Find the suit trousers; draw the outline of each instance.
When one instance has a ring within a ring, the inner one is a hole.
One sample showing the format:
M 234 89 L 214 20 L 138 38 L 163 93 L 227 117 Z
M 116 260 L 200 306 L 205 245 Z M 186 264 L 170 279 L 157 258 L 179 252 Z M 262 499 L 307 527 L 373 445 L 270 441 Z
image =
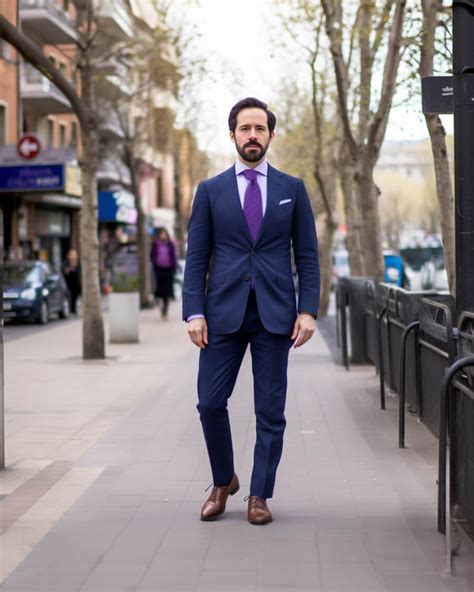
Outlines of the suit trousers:
M 209 333 L 207 347 L 200 352 L 198 383 L 198 408 L 212 471 L 214 485 L 221 486 L 229 483 L 234 473 L 233 449 L 228 410 L 228 400 L 232 393 L 247 346 L 250 344 L 254 389 L 254 406 L 256 418 L 256 441 L 254 451 L 254 463 L 249 493 L 266 499 L 272 497 L 278 465 L 282 454 L 283 438 L 286 422 L 284 413 L 287 387 L 287 371 L 289 350 L 293 342 L 288 335 L 273 334 L 265 330 L 260 319 L 254 290 L 251 290 L 243 322 L 239 330 L 229 334 Z

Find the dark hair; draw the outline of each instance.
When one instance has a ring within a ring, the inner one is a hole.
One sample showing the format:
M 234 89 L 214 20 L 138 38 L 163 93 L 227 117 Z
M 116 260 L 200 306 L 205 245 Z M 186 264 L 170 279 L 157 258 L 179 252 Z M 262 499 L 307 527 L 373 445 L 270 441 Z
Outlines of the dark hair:
M 241 100 L 232 107 L 228 118 L 229 130 L 235 133 L 235 129 L 236 127 L 238 114 L 241 110 L 249 108 L 258 108 L 263 110 L 267 113 L 268 125 L 270 133 L 274 131 L 276 124 L 276 117 L 273 112 L 269 111 L 266 103 L 252 97 L 248 97 Z
M 170 241 L 170 236 L 168 230 L 164 227 L 159 227 L 156 232 L 156 235 L 159 239 L 160 234 L 163 232 L 165 233 L 167 238 L 165 239 L 168 241 Z

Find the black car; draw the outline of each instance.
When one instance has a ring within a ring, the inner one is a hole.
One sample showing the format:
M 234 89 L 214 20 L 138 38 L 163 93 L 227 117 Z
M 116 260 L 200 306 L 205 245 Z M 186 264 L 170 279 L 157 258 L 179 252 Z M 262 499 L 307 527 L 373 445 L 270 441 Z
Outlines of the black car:
M 48 263 L 37 261 L 4 262 L 3 275 L 3 318 L 8 319 L 29 320 L 44 324 L 48 322 L 51 314 L 58 313 L 61 318 L 68 318 L 70 314 L 70 295 L 63 274 L 55 273 Z

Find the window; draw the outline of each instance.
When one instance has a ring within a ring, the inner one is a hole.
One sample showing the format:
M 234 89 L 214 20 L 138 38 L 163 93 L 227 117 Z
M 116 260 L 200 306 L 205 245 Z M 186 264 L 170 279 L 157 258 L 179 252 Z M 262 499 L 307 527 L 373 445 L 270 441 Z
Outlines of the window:
M 74 148 L 76 148 L 78 143 L 78 123 L 74 121 L 73 121 L 71 125 L 71 135 L 70 146 Z
M 47 146 L 49 147 L 53 147 L 54 143 L 54 120 L 48 118 L 47 123 Z
M 156 180 L 157 184 L 157 207 L 163 207 L 164 203 L 162 202 L 164 201 L 163 197 L 163 188 L 162 183 L 161 170 Z
M 7 142 L 7 109 L 5 105 L 0 105 L 0 145 L 5 145 Z
M 9 46 L 7 42 L 6 42 L 2 39 L 0 39 L 0 58 L 1 58 L 8 61 L 10 57 L 9 50 Z
M 48 57 L 50 61 L 51 61 L 54 66 L 56 66 L 56 59 L 54 55 L 49 55 Z
M 60 123 L 59 129 L 60 133 L 60 147 L 65 148 L 66 144 L 66 135 L 67 125 L 64 123 Z
M 66 78 L 68 78 L 67 70 L 67 66 L 65 62 L 61 61 L 59 64 L 59 69 L 62 75 Z

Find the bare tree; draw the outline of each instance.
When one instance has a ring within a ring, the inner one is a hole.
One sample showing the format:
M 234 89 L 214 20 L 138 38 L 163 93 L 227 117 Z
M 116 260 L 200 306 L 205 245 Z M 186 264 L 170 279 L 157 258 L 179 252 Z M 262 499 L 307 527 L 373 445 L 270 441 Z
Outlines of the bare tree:
M 10 23 L 4 16 L 0 15 L 0 36 L 15 47 L 22 56 L 45 76 L 50 79 L 67 98 L 79 120 L 83 146 L 83 153 L 80 163 L 82 175 L 81 246 L 82 290 L 83 306 L 83 333 L 82 342 L 84 359 L 100 359 L 105 357 L 105 338 L 100 296 L 97 221 L 97 168 L 99 149 L 98 123 L 93 75 L 94 71 L 93 45 L 95 28 L 93 0 L 75 0 L 77 19 L 77 29 L 80 35 L 77 66 L 80 74 L 81 88 L 81 95 L 44 54 L 41 48 Z
M 446 132 L 439 116 L 435 114 L 426 114 L 425 118 L 430 137 L 434 164 L 439 211 L 443 241 L 445 262 L 450 290 L 454 296 L 455 290 L 455 242 L 454 219 L 454 200 L 453 187 L 449 163 L 448 151 L 446 141 Z M 421 0 L 422 16 L 422 33 L 419 71 L 421 77 L 432 76 L 434 72 L 434 62 L 436 50 L 436 31 L 444 24 L 440 17 L 448 12 L 442 0 Z
M 321 280 L 320 316 L 327 315 L 332 279 L 332 249 L 334 237 L 338 224 L 336 212 L 338 191 L 337 182 L 337 155 L 342 137 L 334 124 L 333 77 L 328 72 L 328 60 L 324 45 L 324 16 L 320 6 L 308 1 L 295 0 L 291 5 L 291 14 L 280 14 L 279 21 L 291 40 L 291 47 L 296 46 L 305 55 L 308 67 L 309 89 L 309 96 L 302 96 L 294 92 L 294 85 L 290 88 L 284 88 L 281 95 L 287 103 L 285 108 L 286 118 L 289 122 L 284 130 L 285 153 L 288 141 L 296 143 L 296 153 L 289 158 L 280 151 L 279 157 L 286 169 L 296 174 L 298 166 L 293 162 L 295 157 L 301 162 L 304 158 L 305 166 L 300 174 L 307 183 L 318 220 L 318 233 Z M 315 183 L 307 180 L 306 165 Z M 284 12 L 288 7 L 288 2 L 282 2 L 281 7 Z M 297 101 L 302 104 L 298 108 Z
M 360 0 L 357 7 L 344 5 L 341 0 L 321 0 L 324 12 L 326 29 L 333 61 L 337 87 L 338 104 L 344 137 L 344 158 L 348 158 L 352 169 L 357 208 L 360 212 L 361 270 L 364 274 L 383 280 L 384 268 L 381 244 L 381 234 L 377 203 L 379 191 L 374 181 L 373 174 L 385 135 L 395 90 L 402 50 L 406 0 L 385 0 L 379 3 L 374 0 Z M 375 93 L 374 75 L 378 66 L 379 52 L 383 48 L 385 53 L 380 91 Z M 358 76 L 357 88 L 353 83 L 356 71 Z M 344 31 L 349 31 L 348 39 L 344 35 Z M 354 59 L 356 53 L 358 57 L 357 64 Z M 344 181 L 350 183 L 350 177 Z M 347 22 L 353 23 L 348 28 Z

